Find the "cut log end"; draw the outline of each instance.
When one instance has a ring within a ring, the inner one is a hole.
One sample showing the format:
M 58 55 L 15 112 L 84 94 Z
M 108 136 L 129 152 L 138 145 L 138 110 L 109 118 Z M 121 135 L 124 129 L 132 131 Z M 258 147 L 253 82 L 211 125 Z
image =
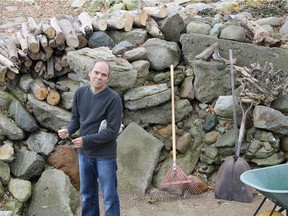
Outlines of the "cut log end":
M 57 91 L 53 90 L 51 91 L 50 91 L 46 99 L 46 102 L 51 105 L 55 106 L 59 104 L 60 100 L 60 95 Z

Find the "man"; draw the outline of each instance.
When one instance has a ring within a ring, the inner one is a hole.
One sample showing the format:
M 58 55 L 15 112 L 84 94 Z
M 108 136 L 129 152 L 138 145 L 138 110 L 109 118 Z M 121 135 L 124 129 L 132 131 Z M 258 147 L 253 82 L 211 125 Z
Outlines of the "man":
M 100 215 L 99 206 L 98 179 L 103 197 L 105 216 L 120 216 L 120 207 L 117 189 L 117 178 L 116 173 L 117 169 L 116 158 L 116 140 L 122 119 L 122 102 L 120 96 L 114 91 L 107 86 L 110 76 L 110 67 L 107 61 L 100 60 L 96 62 L 93 68 L 89 73 L 90 85 L 81 87 L 76 90 L 73 101 L 71 121 L 66 129 L 61 129 L 57 132 L 60 138 L 65 139 L 80 129 L 80 137 L 72 140 L 74 145 L 78 150 L 80 181 L 80 191 L 82 198 L 82 216 L 96 216 Z M 99 131 L 100 123 L 106 119 L 107 125 L 105 129 Z

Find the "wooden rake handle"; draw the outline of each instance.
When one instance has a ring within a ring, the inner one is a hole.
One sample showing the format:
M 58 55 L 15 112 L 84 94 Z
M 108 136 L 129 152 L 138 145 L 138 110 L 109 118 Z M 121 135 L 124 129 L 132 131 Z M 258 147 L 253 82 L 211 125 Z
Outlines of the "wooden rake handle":
M 173 170 L 176 170 L 176 140 L 175 123 L 175 105 L 174 88 L 174 67 L 172 64 L 170 67 L 171 89 L 171 103 L 172 121 L 172 143 L 173 161 Z

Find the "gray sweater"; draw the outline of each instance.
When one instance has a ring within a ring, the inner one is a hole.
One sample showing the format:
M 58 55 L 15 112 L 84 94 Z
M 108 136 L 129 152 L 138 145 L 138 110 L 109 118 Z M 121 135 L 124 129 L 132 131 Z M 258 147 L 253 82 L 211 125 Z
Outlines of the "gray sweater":
M 102 91 L 96 94 L 91 91 L 90 86 L 84 86 L 77 89 L 75 93 L 73 103 L 71 120 L 67 128 L 70 135 L 74 133 L 80 128 L 80 135 L 83 140 L 83 148 L 79 148 L 79 153 L 90 157 L 105 158 L 116 158 L 116 149 L 117 145 L 116 140 L 120 126 L 121 126 L 123 112 L 122 101 L 118 93 L 107 87 Z M 107 125 L 106 129 L 99 131 L 100 124 L 105 118 L 107 121 Z

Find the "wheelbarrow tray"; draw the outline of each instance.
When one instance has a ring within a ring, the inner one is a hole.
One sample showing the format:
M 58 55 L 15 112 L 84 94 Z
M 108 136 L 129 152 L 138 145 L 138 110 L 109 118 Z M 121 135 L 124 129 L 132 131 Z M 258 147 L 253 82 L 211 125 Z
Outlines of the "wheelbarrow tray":
M 262 168 L 259 168 L 246 171 L 239 176 L 242 182 L 254 188 L 261 193 L 267 198 L 283 209 L 288 210 L 288 163 L 284 164 L 278 165 Z

